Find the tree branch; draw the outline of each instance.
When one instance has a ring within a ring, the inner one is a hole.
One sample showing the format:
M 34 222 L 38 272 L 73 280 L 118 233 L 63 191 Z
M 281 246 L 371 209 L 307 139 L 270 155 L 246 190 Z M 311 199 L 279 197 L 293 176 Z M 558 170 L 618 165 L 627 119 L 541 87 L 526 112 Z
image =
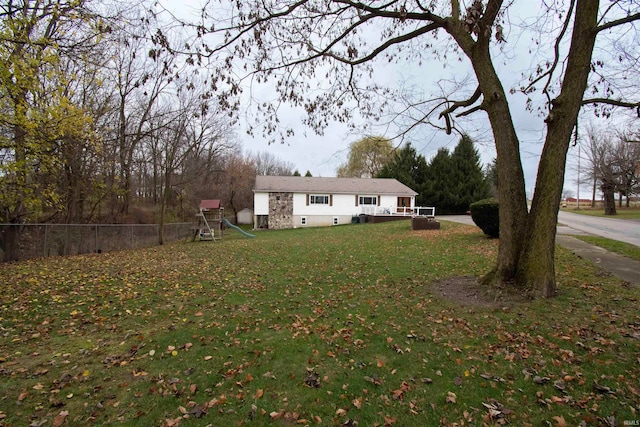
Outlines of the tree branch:
M 588 99 L 584 99 L 582 102 L 582 105 L 597 104 L 605 104 L 619 107 L 630 108 L 636 108 L 638 117 L 640 117 L 640 102 L 628 102 L 617 100 L 610 99 L 606 98 L 592 98 Z
M 621 25 L 635 21 L 640 20 L 640 12 L 620 19 L 608 22 L 597 27 L 596 27 L 595 31 L 599 33 L 604 30 L 609 29 Z
M 451 120 L 450 115 L 458 108 L 471 106 L 472 104 L 476 103 L 482 94 L 480 87 L 478 86 L 472 96 L 466 100 L 454 102 L 450 107 L 444 110 L 440 113 L 439 118 L 444 117 L 446 124 L 446 130 L 447 134 L 451 134 Z M 482 105 L 479 105 L 467 111 L 458 114 L 457 117 L 460 117 L 468 115 L 483 108 Z
M 321 50 L 313 50 L 317 55 L 315 56 L 327 56 L 345 64 L 354 65 L 358 65 L 369 61 L 373 59 L 390 47 L 396 44 L 402 43 L 442 27 L 444 26 L 439 23 L 432 22 L 432 23 L 424 27 L 419 28 L 415 30 L 397 37 L 395 37 L 386 41 L 375 49 L 372 52 L 365 56 L 355 60 L 351 60 L 330 52 L 326 49 Z M 313 57 L 301 61 L 299 62 L 304 62 L 309 59 L 313 59 Z
M 559 61 L 559 46 L 567 31 L 572 14 L 575 4 L 575 0 L 572 0 L 561 31 L 554 44 L 554 59 L 553 63 L 549 69 L 535 79 L 525 88 L 524 92 L 526 93 L 537 83 L 547 77 L 547 81 L 544 87 L 543 92 L 547 98 L 548 103 L 552 103 L 548 91 L 549 86 L 550 86 L 553 73 L 557 66 Z

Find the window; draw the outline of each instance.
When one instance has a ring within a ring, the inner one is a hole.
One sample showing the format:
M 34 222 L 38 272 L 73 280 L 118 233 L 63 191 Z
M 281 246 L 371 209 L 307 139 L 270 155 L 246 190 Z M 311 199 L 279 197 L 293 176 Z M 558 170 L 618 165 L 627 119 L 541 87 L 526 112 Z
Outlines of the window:
M 303 217 L 305 216 L 301 217 L 301 225 L 307 225 L 307 217 Z
M 377 205 L 377 196 L 359 196 L 359 204 L 362 205 Z
M 333 225 L 339 225 L 339 217 L 333 217 Z
M 329 196 L 327 195 L 310 195 L 310 204 L 329 204 Z

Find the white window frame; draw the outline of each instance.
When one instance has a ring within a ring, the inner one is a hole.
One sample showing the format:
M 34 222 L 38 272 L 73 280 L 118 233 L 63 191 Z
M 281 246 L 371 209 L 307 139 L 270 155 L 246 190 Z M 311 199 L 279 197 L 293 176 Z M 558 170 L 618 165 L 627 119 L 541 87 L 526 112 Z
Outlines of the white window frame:
M 370 206 L 377 206 L 378 204 L 378 196 L 359 196 L 358 201 L 359 201 L 359 205 Z M 371 203 L 365 203 L 366 198 L 367 199 L 371 199 Z
M 329 205 L 330 203 L 330 197 L 329 195 L 321 194 L 311 194 L 309 197 L 309 204 L 322 205 Z
M 305 216 L 303 216 L 299 219 L 301 220 L 301 224 L 302 226 L 306 226 L 307 224 L 307 217 Z

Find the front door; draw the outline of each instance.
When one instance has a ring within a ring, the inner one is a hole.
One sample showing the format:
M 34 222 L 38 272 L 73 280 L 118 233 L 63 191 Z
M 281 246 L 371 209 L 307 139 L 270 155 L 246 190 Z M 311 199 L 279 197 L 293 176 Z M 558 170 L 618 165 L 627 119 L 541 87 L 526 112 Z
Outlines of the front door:
M 398 197 L 397 200 L 397 212 L 400 213 L 406 213 L 410 212 L 411 204 L 411 198 L 409 197 Z

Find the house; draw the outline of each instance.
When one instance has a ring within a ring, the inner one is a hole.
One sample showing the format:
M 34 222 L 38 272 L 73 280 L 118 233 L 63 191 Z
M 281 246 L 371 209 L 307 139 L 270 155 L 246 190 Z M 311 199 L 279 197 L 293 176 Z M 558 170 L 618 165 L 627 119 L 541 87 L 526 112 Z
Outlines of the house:
M 324 178 L 318 177 L 273 176 L 257 176 L 254 188 L 254 228 L 284 229 L 311 226 L 324 226 L 351 223 L 355 217 L 362 215 L 385 214 L 389 215 L 410 214 L 415 206 L 415 197 L 418 193 L 395 179 Z

